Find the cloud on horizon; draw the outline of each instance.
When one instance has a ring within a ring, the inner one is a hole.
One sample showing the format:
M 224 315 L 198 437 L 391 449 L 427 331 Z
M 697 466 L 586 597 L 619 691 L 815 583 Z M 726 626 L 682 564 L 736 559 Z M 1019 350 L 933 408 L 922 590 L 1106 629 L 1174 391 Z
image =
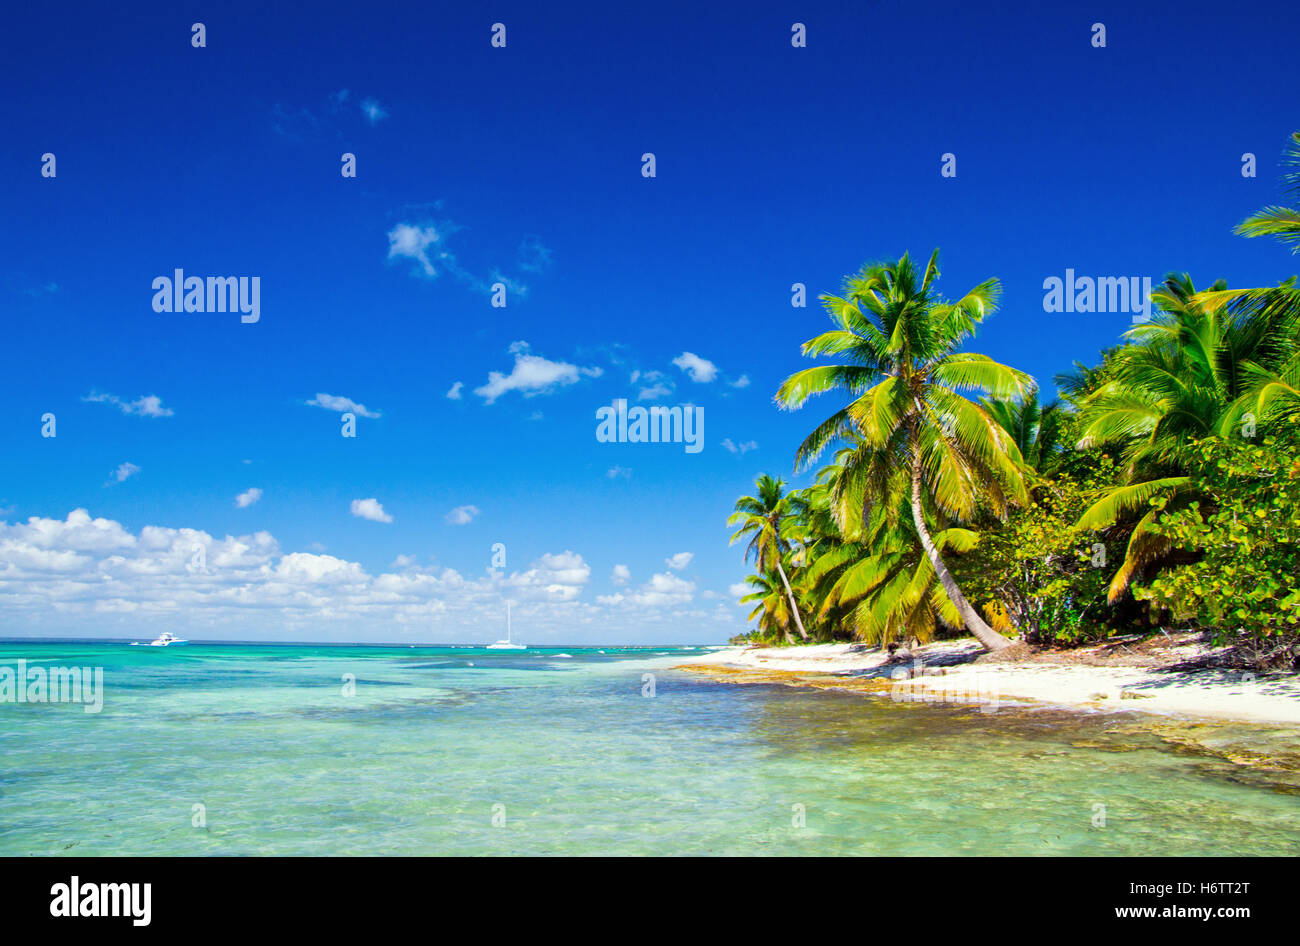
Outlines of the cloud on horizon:
M 0 522 L 0 609 L 34 630 L 67 630 L 70 621 L 101 634 L 137 637 L 185 620 L 189 626 L 236 635 L 288 639 L 392 626 L 405 636 L 435 631 L 458 638 L 494 632 L 499 625 L 505 596 L 523 606 L 519 614 L 536 635 L 558 635 L 571 642 L 578 631 L 608 639 L 610 626 L 633 617 L 624 610 L 580 601 L 592 570 L 581 554 L 571 550 L 539 555 L 526 570 L 467 578 L 449 567 L 418 567 L 411 556 L 398 556 L 391 571 L 373 575 L 359 563 L 335 555 L 284 551 L 268 531 L 218 538 L 203 530 L 145 525 L 136 534 L 114 520 L 93 517 L 80 507 L 61 520 L 33 516 L 21 523 Z M 695 585 L 664 573 L 614 603 L 636 605 L 635 617 L 668 631 L 688 620 L 694 626 L 723 621 L 722 631 L 734 631 L 734 622 L 709 611 L 657 611 L 691 604 Z M 614 568 L 614 575 L 631 575 L 624 566 Z

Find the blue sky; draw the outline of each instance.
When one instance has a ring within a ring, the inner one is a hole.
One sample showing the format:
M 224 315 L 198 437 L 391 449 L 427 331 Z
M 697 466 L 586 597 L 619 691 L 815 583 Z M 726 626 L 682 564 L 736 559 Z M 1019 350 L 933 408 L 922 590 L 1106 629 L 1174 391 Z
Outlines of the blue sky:
M 1004 281 L 1003 305 L 974 348 L 1034 374 L 1052 394 L 1051 375 L 1117 341 L 1129 314 L 1043 312 L 1043 279 L 1064 274 L 1159 277 L 1173 268 L 1235 286 L 1273 283 L 1297 270 L 1283 247 L 1233 236 L 1232 225 L 1279 194 L 1280 152 L 1300 117 L 1292 44 L 1300 18 L 1292 5 L 1131 4 L 1091 4 L 1085 13 L 1027 4 L 995 10 L 885 3 L 673 4 L 610 10 L 595 5 L 498 3 L 487 13 L 433 5 L 269 9 L 266 4 L 141 4 L 136 12 L 38 8 L 9 13 L 1 68 L 0 303 L 4 326 L 0 562 L 0 633 L 137 636 L 168 628 L 201 637 L 478 642 L 498 636 L 505 596 L 517 602 L 519 636 L 533 643 L 721 641 L 745 626 L 731 589 L 746 573 L 725 516 L 761 471 L 790 477 L 794 446 L 838 404 L 829 398 L 784 414 L 770 400 L 782 378 L 806 364 L 797 347 L 828 324 L 814 297 L 869 260 L 942 250 L 943 289 L 954 296 L 989 275 Z M 597 407 L 639 402 L 705 408 L 705 448 L 596 442 Z M 189 275 L 260 277 L 262 316 L 153 312 L 151 281 L 179 267 Z M 354 439 L 340 437 L 340 398 L 366 407 Z M 791 283 L 806 283 L 811 305 L 791 308 Z M 806 23 L 808 48 L 790 47 L 791 23 Z M 490 306 L 488 285 L 508 285 L 505 309 Z M 491 23 L 506 23 L 506 48 L 490 47 Z M 357 155 L 356 179 L 339 175 L 343 152 Z M 1257 154 L 1258 177 L 1242 178 L 1242 153 Z M 187 569 L 195 543 L 205 548 L 206 571 Z M 206 24 L 207 47 L 191 47 L 191 23 Z M 939 176 L 943 153 L 956 154 L 957 177 Z M 506 545 L 506 567 L 491 571 L 493 543 Z M 641 176 L 642 153 L 656 154 L 657 177 Z M 1107 25 L 1106 49 L 1089 42 L 1096 21 Z M 56 154 L 57 177 L 40 176 L 45 152 Z M 56 414 L 57 437 L 40 436 L 45 413 Z

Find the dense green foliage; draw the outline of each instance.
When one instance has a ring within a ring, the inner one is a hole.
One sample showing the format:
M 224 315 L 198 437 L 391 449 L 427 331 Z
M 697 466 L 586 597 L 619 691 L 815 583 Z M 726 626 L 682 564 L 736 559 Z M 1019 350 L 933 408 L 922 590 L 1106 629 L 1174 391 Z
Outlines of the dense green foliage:
M 1273 287 L 1229 290 L 1222 279 L 1199 291 L 1188 274 L 1172 272 L 1152 294 L 1155 312 L 1092 366 L 1079 362 L 1056 379 L 1062 400 L 1043 404 L 1028 375 L 963 349 L 999 300 L 998 280 L 988 279 L 952 302 L 938 295 L 938 251 L 921 270 L 909 258 L 869 265 L 845 279 L 842 293 L 820 297 L 834 328 L 804 343 L 803 354 L 836 361 L 791 374 L 776 393 L 778 405 L 795 410 L 816 394 L 841 393 L 848 402 L 815 427 L 796 451 L 796 468 L 806 468 L 831 445 L 840 449 L 809 487 L 786 492 L 783 481 L 760 476 L 756 496 L 741 497 L 732 519 L 758 568 L 748 581 L 757 637 L 768 640 L 853 638 L 881 644 L 965 630 L 990 650 L 1005 647 L 1011 635 L 1033 644 L 1066 645 L 1165 626 L 1199 628 L 1255 666 L 1300 664 L 1300 292 L 1293 277 Z M 1237 228 L 1245 236 L 1271 235 L 1300 252 L 1300 209 L 1264 208 Z M 1287 193 L 1300 198 L 1299 132 L 1290 144 Z
M 1146 586 L 1137 587 L 1135 596 L 1167 608 L 1176 618 L 1208 630 L 1217 643 L 1234 645 L 1247 661 L 1261 666 L 1300 662 L 1300 456 L 1295 427 L 1300 417 L 1292 417 L 1280 436 L 1263 436 L 1258 443 L 1220 439 L 1206 440 L 1196 446 L 1198 455 L 1191 478 L 1200 499 L 1173 511 L 1160 510 L 1153 529 L 1175 549 L 1194 556 L 1191 562 L 1165 569 Z
M 1116 462 L 1105 454 L 1083 454 L 1078 461 L 1035 484 L 1032 502 L 1012 512 L 1005 524 L 983 530 L 977 547 L 960 564 L 972 593 L 999 625 L 1004 621 L 1030 643 L 1082 643 L 1111 635 L 1123 613 L 1107 601 L 1107 586 L 1124 543 L 1079 526 L 1077 521 L 1093 500 L 1115 480 Z

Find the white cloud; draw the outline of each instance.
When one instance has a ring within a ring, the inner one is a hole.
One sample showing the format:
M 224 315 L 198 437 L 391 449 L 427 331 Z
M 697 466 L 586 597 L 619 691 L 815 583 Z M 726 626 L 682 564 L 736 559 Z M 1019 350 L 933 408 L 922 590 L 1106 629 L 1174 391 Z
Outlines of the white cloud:
M 665 562 L 669 569 L 679 571 L 687 567 L 693 559 L 694 554 L 689 552 L 679 552 L 669 557 Z
M 259 488 L 253 487 L 238 495 L 235 501 L 238 508 L 245 508 L 257 502 L 261 498 L 263 491 Z
M 521 573 L 494 571 L 469 579 L 450 568 L 419 566 L 413 556 L 398 556 L 388 570 L 378 575 L 340 555 L 283 550 L 268 532 L 216 538 L 203 530 L 147 525 L 134 534 L 118 523 L 77 508 L 64 520 L 35 517 L 19 523 L 0 522 L 0 613 L 38 635 L 140 637 L 170 628 L 183 619 L 191 637 L 296 639 L 446 641 L 488 640 L 501 636 L 504 596 L 515 602 L 516 630 L 524 629 L 528 643 L 627 640 L 723 640 L 742 629 L 736 616 L 690 607 L 695 585 L 670 574 L 657 575 L 638 590 L 582 600 L 592 571 L 581 555 L 571 550 L 540 555 Z M 205 553 L 196 563 L 195 546 Z
M 679 356 L 673 359 L 673 364 L 687 373 L 692 381 L 704 383 L 713 381 L 717 375 L 718 369 L 713 363 L 690 352 L 684 352 Z
M 447 513 L 445 517 L 446 522 L 453 525 L 465 525 L 470 523 L 476 517 L 480 514 L 480 509 L 474 505 L 463 505 L 454 508 Z
M 638 400 L 654 400 L 669 395 L 674 391 L 675 387 L 671 379 L 661 372 L 653 370 L 643 372 L 639 370 L 633 370 L 630 376 L 630 383 L 635 384 L 640 380 L 643 384 L 638 393 Z
M 330 555 L 306 553 L 291 553 L 283 556 L 273 571 L 274 576 L 291 584 L 305 585 L 358 585 L 366 583 L 369 578 L 360 565 Z
M 525 572 L 512 574 L 504 583 L 513 595 L 525 599 L 555 601 L 575 600 L 590 577 L 590 568 L 580 554 L 567 550 L 561 554 L 549 553 L 542 556 Z
M 155 395 L 142 396 L 133 401 L 128 402 L 112 394 L 93 392 L 84 397 L 82 401 L 94 403 L 108 403 L 118 408 L 123 414 L 151 417 L 164 417 L 173 416 L 174 411 L 163 406 L 159 397 Z
M 364 499 L 354 499 L 351 503 L 350 509 L 353 516 L 383 523 L 391 523 L 394 519 L 385 512 L 381 504 L 374 497 Z
M 750 383 L 750 380 L 747 375 L 743 374 L 740 377 L 733 381 L 729 382 L 730 386 L 734 388 L 741 389 L 748 387 Z
M 377 418 L 381 416 L 379 411 L 370 411 L 363 405 L 343 396 L 336 396 L 324 393 L 317 393 L 314 398 L 305 403 L 310 406 L 317 406 L 328 410 L 340 412 L 351 412 L 360 416 L 370 418 Z
M 621 477 L 629 480 L 632 472 L 631 468 L 625 468 L 620 465 L 616 465 L 607 470 L 606 477 L 612 479 Z
M 467 269 L 449 247 L 449 240 L 463 228 L 452 220 L 425 220 L 414 222 L 400 222 L 387 232 L 389 246 L 387 258 L 390 262 L 408 260 L 412 262 L 411 274 L 422 279 L 436 279 L 445 271 L 473 292 L 487 294 L 496 292 L 498 283 L 505 287 L 511 300 L 526 298 L 530 288 L 522 280 L 506 273 L 500 265 L 486 267 L 486 275 Z M 516 266 L 526 273 L 539 274 L 549 268 L 551 255 L 539 238 L 529 236 L 520 244 Z
M 463 382 L 457 380 L 446 393 L 446 398 L 454 400 L 462 400 L 462 394 Z
M 732 596 L 738 599 L 752 592 L 757 589 L 743 582 L 731 584 L 728 588 L 728 593 Z
M 141 467 L 131 462 L 123 462 L 117 468 L 112 475 L 112 482 L 120 483 L 132 476 L 141 472 Z
M 721 444 L 725 449 L 734 454 L 743 454 L 758 447 L 757 441 L 747 441 L 739 444 L 733 443 L 730 438 L 722 440 Z
M 638 394 L 638 400 L 655 400 L 670 395 L 674 390 L 663 382 L 657 382 L 650 386 L 641 388 Z
M 419 269 L 427 278 L 435 278 L 439 275 L 430 258 L 430 248 L 439 243 L 442 238 L 433 224 L 420 226 L 399 222 L 387 235 L 390 243 L 388 255 L 389 260 L 408 258 L 419 263 Z
M 484 398 L 486 404 L 492 404 L 498 398 L 511 391 L 520 391 L 526 397 L 547 393 L 557 387 L 576 383 L 581 376 L 598 377 L 604 372 L 598 367 L 584 368 L 565 362 L 555 362 L 528 352 L 529 345 L 525 342 L 515 342 L 508 350 L 515 355 L 515 364 L 509 376 L 492 370 L 485 384 L 475 389 L 474 393 Z
M 687 604 L 693 599 L 695 584 L 668 573 L 657 573 L 628 600 L 639 606 L 657 607 Z
M 627 583 L 631 578 L 631 573 L 629 567 L 624 564 L 614 564 L 610 581 L 617 585 L 622 585 Z

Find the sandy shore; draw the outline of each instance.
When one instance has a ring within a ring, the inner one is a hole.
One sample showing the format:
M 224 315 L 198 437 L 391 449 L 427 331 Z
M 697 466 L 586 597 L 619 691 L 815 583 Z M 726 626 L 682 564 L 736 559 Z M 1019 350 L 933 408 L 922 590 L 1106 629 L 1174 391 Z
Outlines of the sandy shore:
M 936 642 L 916 649 L 909 660 L 892 660 L 879 650 L 849 643 L 771 648 L 737 647 L 709 652 L 678 668 L 737 683 L 769 683 L 867 691 L 898 701 L 975 703 L 987 710 L 1015 703 L 1035 703 L 1105 712 L 1131 711 L 1285 725 L 1300 725 L 1300 674 L 1252 675 L 1236 669 L 1184 669 L 1188 662 L 1210 656 L 1210 652 L 1187 637 L 1138 644 L 1110 643 L 1103 647 L 1030 655 L 1014 662 L 984 656 L 975 641 Z

